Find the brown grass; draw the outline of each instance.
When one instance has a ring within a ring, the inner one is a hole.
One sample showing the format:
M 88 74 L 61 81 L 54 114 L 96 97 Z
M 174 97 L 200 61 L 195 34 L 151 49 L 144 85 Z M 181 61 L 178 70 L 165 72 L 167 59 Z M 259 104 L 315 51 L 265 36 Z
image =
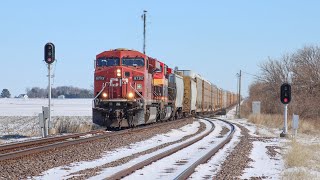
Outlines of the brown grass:
M 285 156 L 285 161 L 286 167 L 290 168 L 295 167 L 307 167 L 310 162 L 312 159 L 312 152 L 308 146 L 300 144 L 300 143 L 294 141 L 291 143 L 291 147 Z
M 55 122 L 52 129 L 51 128 L 51 133 L 55 134 L 64 133 L 78 133 L 87 132 L 91 130 L 92 130 L 92 124 L 82 122 L 80 123 L 71 119 L 68 117 L 63 117 L 65 118 L 57 119 Z
M 248 116 L 248 120 L 251 122 L 255 124 L 263 125 L 272 128 L 283 128 L 284 119 L 283 115 L 264 114 L 254 115 L 252 114 Z M 309 120 L 301 119 L 300 118 L 299 123 L 298 133 L 311 134 L 319 134 L 320 132 L 320 122 L 318 122 L 314 120 Z M 290 116 L 288 116 L 288 130 L 292 129 L 292 117 Z
M 283 175 L 283 179 L 317 179 L 313 175 L 308 172 L 308 170 L 320 171 L 320 145 L 318 144 L 308 145 L 304 145 L 298 142 L 294 141 L 293 140 L 290 144 L 290 148 L 286 154 L 284 155 L 285 163 L 286 168 L 300 168 L 293 171 L 285 172 Z M 301 169 L 302 166 L 305 169 Z
M 251 113 L 251 107 L 249 103 L 249 101 L 245 100 L 241 105 L 241 107 L 240 112 L 241 110 L 240 114 L 241 112 L 241 117 L 244 118 L 248 118 Z
M 307 180 L 316 179 L 314 178 L 307 172 L 303 170 L 296 170 L 298 171 L 290 172 L 286 172 L 284 173 L 282 178 L 280 179 L 287 180 L 301 180 L 306 179 L 304 180 L 309 179 Z

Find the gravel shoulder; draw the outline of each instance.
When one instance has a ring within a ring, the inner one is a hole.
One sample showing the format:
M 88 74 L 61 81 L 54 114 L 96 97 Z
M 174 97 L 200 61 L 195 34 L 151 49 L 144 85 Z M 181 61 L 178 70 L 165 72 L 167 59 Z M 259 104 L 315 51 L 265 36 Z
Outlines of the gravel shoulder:
M 270 133 L 260 133 L 257 131 L 257 127 L 251 124 L 247 124 L 246 121 L 236 119 L 231 121 L 236 124 L 241 131 L 240 142 L 235 146 L 233 150 L 226 158 L 221 167 L 219 171 L 213 179 L 277 179 L 281 178 L 281 173 L 284 168 L 283 158 L 281 153 L 282 149 L 281 146 L 282 140 L 275 136 Z

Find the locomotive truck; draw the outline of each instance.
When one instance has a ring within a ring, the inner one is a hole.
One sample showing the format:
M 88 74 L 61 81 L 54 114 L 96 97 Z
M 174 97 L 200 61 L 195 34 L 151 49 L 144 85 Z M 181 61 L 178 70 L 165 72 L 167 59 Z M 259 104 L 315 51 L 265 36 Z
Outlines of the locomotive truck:
M 216 111 L 227 107 L 237 102 L 236 94 L 222 90 L 191 70 L 176 70 L 174 71 L 161 61 L 134 50 L 122 49 L 122 48 L 102 52 L 96 56 L 94 76 L 94 84 L 93 117 L 93 123 L 110 128 L 134 127 L 135 126 L 180 118 L 201 113 L 207 113 Z

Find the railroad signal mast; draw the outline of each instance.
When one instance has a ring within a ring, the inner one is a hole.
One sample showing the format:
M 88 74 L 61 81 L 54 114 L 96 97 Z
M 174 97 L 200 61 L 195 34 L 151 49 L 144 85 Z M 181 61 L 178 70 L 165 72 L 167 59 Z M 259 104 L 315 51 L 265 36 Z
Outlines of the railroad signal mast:
M 287 109 L 288 109 L 287 107 L 288 105 L 291 101 L 291 85 L 287 83 L 283 83 L 281 86 L 280 91 L 280 99 L 281 101 L 284 105 L 284 127 L 283 131 L 280 135 L 281 137 L 285 137 L 286 136 L 288 132 L 287 119 Z
M 44 137 L 47 137 L 49 134 L 49 122 L 51 122 L 51 65 L 55 60 L 55 47 L 53 43 L 49 42 L 50 43 L 45 44 L 44 49 L 44 61 L 47 63 L 48 67 L 48 100 L 49 98 L 48 107 L 48 118 L 44 118 Z

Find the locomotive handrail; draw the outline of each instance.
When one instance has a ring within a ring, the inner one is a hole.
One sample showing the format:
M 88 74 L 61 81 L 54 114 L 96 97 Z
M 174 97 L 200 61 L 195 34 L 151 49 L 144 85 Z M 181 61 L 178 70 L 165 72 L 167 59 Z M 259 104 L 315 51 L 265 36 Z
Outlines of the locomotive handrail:
M 137 93 L 139 97 L 143 99 L 144 103 L 145 101 L 145 100 L 143 96 L 133 87 L 131 83 L 129 83 L 130 87 Z
M 93 107 L 95 107 L 95 103 L 94 102 L 103 91 L 107 85 L 108 82 L 105 83 L 104 82 L 101 90 L 94 98 L 93 101 Z

